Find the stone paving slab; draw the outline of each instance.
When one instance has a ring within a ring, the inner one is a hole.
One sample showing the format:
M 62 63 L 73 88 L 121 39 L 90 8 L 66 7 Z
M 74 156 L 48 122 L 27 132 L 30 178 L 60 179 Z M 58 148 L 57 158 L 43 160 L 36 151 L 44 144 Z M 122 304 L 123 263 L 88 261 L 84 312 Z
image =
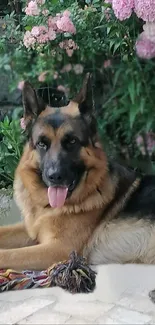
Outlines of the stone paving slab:
M 0 324 L 8 324 L 12 325 L 27 324 L 110 324 L 155 324 L 155 305 L 149 299 L 148 295 L 149 291 L 155 288 L 155 266 L 135 265 L 106 265 L 97 267 L 97 286 L 95 290 L 92 294 L 80 294 L 72 295 L 59 288 L 39 289 L 35 289 L 12 292 L 0 293 Z

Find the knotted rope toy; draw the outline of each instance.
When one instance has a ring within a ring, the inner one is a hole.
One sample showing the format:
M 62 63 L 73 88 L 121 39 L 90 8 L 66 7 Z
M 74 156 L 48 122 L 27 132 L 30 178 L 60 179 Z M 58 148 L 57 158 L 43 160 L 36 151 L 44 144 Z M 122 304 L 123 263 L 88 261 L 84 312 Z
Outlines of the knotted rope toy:
M 76 253 L 72 252 L 70 256 L 69 260 L 52 265 L 51 267 L 44 271 L 26 271 L 18 272 L 10 269 L 4 270 L 0 270 L 0 292 L 12 290 L 20 290 L 25 289 L 54 287 L 57 286 L 62 288 L 72 293 L 88 293 L 92 292 L 95 288 L 96 284 L 95 280 L 96 278 L 96 272 L 91 269 L 88 265 L 83 257 L 78 257 Z

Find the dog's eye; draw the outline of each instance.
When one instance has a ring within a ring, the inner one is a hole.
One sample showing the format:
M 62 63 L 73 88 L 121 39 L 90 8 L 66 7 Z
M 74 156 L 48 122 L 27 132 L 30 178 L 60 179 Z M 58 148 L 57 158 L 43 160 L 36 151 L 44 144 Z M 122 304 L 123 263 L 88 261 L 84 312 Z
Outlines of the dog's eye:
M 71 146 L 72 145 L 76 144 L 77 140 L 76 138 L 72 138 L 68 140 L 68 142 Z
M 46 145 L 43 141 L 39 141 L 37 144 L 38 147 L 42 149 L 47 150 L 47 143 Z
M 72 148 L 72 147 L 76 146 L 77 142 L 78 144 L 78 139 L 76 137 L 74 138 L 75 137 L 71 138 L 73 137 L 69 138 L 66 140 L 66 145 L 68 148 Z
M 63 141 L 62 143 L 65 149 L 70 150 L 74 149 L 76 146 L 78 142 L 78 138 L 74 137 L 67 136 Z
M 39 149 L 43 149 L 41 150 L 47 151 L 50 146 L 51 142 L 52 141 L 45 136 L 40 136 L 36 144 L 36 147 Z

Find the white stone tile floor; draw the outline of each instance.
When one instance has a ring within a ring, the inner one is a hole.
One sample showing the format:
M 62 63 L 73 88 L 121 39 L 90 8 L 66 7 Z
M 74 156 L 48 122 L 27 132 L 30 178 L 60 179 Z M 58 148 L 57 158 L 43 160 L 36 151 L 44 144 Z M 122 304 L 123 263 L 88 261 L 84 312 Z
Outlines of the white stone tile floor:
M 148 295 L 149 291 L 155 289 L 155 266 L 135 265 L 105 265 L 97 267 L 97 285 L 95 291 L 90 294 L 79 294 L 73 295 L 66 292 L 59 288 L 39 289 L 34 289 L 19 291 L 11 291 L 0 294 L 0 324 L 9 324 L 14 325 L 23 324 L 155 324 L 155 304 L 153 304 Z

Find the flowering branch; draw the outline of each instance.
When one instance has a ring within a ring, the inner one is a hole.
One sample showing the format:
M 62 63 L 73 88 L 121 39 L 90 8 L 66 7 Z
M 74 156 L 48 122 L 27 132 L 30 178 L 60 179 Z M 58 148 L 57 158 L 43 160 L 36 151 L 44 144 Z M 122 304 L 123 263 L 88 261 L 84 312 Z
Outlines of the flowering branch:
M 137 55 L 141 58 L 146 59 L 150 59 L 155 57 L 155 1 L 153 0 L 105 0 L 108 4 L 108 2 L 111 3 L 112 7 L 117 18 L 122 21 L 123 20 L 127 19 L 131 16 L 132 12 L 136 14 L 138 18 L 142 19 L 145 23 L 142 34 L 140 34 L 136 43 L 136 49 Z

